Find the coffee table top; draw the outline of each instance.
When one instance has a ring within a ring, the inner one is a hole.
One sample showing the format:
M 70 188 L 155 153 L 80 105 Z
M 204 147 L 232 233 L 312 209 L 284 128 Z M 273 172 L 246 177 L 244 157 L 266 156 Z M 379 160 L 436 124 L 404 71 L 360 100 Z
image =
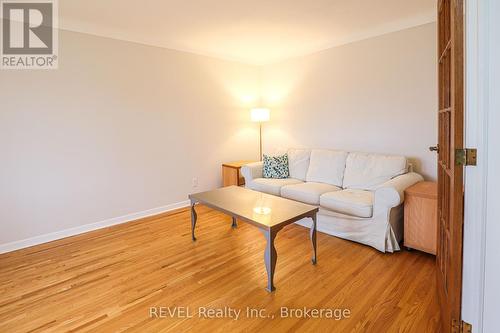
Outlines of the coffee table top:
M 213 208 L 217 209 L 244 220 L 261 228 L 270 228 L 299 220 L 301 218 L 310 216 L 319 210 L 318 207 L 283 198 L 236 186 L 229 186 L 210 191 L 202 192 L 189 195 L 189 198 L 193 201 L 199 202 Z

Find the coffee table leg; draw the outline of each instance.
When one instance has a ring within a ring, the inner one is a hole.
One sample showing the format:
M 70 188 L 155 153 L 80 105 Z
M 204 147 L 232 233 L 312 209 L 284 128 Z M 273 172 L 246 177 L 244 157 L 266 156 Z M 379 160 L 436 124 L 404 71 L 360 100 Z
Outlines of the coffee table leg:
M 316 231 L 317 225 L 317 215 L 315 214 L 311 217 L 312 219 L 312 224 L 310 232 L 310 237 L 313 251 L 312 262 L 314 266 L 317 262 L 317 257 L 316 253 L 317 247 L 317 229 Z
M 263 232 L 267 241 L 264 258 L 267 272 L 268 280 L 267 286 L 266 290 L 270 292 L 274 291 L 275 289 L 273 281 L 274 275 L 277 259 L 277 252 L 274 245 L 274 240 L 276 236 L 276 232 L 271 230 L 267 230 Z
M 232 217 L 232 228 L 236 228 L 237 226 L 236 218 L 234 217 Z
M 195 228 L 197 220 L 197 214 L 195 210 L 195 202 L 191 202 L 191 220 L 192 236 L 192 240 L 194 241 L 196 240 L 195 233 Z

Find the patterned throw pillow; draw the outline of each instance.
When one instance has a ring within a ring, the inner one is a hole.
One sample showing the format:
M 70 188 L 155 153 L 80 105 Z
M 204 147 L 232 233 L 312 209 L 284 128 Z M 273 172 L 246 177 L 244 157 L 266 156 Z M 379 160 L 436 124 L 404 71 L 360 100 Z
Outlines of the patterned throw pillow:
M 284 179 L 289 177 L 289 171 L 288 158 L 287 153 L 283 155 L 273 156 L 263 155 L 263 177 L 266 178 Z

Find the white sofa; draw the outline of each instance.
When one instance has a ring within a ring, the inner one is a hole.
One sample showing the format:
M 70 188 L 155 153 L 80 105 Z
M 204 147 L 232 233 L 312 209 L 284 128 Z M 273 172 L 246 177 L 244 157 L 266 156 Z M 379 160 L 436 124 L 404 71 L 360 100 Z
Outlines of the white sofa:
M 371 246 L 382 252 L 391 252 L 400 250 L 399 244 L 403 235 L 403 213 L 404 189 L 424 179 L 418 174 L 411 171 L 406 158 L 401 156 L 319 149 L 287 149 L 290 177 L 285 179 L 267 179 L 262 177 L 262 161 L 246 165 L 241 168 L 247 188 L 319 206 L 317 226 L 318 231 Z M 310 228 L 312 222 L 305 218 L 297 223 Z

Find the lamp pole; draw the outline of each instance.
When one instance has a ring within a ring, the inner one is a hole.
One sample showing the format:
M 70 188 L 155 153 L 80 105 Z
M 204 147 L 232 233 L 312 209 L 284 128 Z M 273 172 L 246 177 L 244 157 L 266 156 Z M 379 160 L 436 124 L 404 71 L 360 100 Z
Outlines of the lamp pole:
M 260 156 L 260 161 L 264 160 L 263 159 L 262 150 L 262 122 L 259 122 L 259 136 L 260 148 L 259 152 Z
M 254 122 L 258 122 L 259 124 L 259 158 L 261 162 L 263 159 L 262 130 L 262 123 L 270 120 L 270 113 L 269 109 L 265 108 L 254 108 L 252 109 L 251 110 L 251 120 Z

